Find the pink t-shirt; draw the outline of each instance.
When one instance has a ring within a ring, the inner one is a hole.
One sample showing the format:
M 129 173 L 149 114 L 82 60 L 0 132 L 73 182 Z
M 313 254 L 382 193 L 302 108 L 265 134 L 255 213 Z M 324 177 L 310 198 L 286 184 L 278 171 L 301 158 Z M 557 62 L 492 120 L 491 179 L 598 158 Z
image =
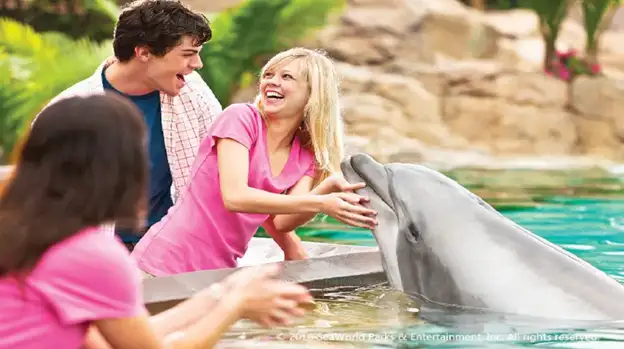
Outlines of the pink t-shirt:
M 22 286 L 13 278 L 5 276 L 0 279 L 0 349 L 33 349 L 50 348 L 79 349 L 83 344 L 86 332 L 91 321 L 106 318 L 119 318 L 136 316 L 146 311 L 142 299 L 140 272 L 130 257 L 128 252 L 121 242 L 101 233 L 96 227 L 83 231 L 51 247 L 44 255 Z
M 279 176 L 272 176 L 266 144 L 266 125 L 256 107 L 250 104 L 233 104 L 226 108 L 209 130 L 201 145 L 193 167 L 186 191 L 161 221 L 153 225 L 135 247 L 132 254 L 141 269 L 156 276 L 161 276 L 208 269 L 236 267 L 238 258 L 243 256 L 250 240 L 258 229 L 270 215 L 231 212 L 226 209 L 222 200 L 219 178 L 216 142 L 217 138 L 229 138 L 237 141 L 249 149 L 249 163 L 248 186 L 274 193 L 282 193 L 293 186 L 305 175 L 313 176 L 315 169 L 313 153 L 301 146 L 298 137 L 295 137 L 287 163 Z

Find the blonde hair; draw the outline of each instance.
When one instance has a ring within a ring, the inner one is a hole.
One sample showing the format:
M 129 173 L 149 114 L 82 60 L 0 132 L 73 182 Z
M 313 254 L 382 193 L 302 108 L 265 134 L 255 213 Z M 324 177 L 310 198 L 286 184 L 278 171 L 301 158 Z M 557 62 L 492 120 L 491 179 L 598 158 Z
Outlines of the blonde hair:
M 296 47 L 279 53 L 270 59 L 261 70 L 260 77 L 267 71 L 273 70 L 296 59 L 301 62 L 302 73 L 309 87 L 309 99 L 304 109 L 303 140 L 304 146 L 313 151 L 319 175 L 316 184 L 335 172 L 340 172 L 340 164 L 344 155 L 343 125 L 339 97 L 339 79 L 333 63 L 324 51 Z M 262 113 L 266 123 L 261 103 L 260 94 L 255 99 L 255 104 Z

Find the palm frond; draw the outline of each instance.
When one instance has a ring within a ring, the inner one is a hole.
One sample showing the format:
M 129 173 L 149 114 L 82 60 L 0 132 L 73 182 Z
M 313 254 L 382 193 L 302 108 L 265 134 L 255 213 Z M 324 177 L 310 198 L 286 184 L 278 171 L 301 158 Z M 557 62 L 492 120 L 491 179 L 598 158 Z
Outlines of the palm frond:
M 345 0 L 248 0 L 237 7 L 224 12 L 215 17 L 212 25 L 215 37 L 205 45 L 201 55 L 205 65 L 199 72 L 212 89 L 222 104 L 227 105 L 230 101 L 232 95 L 251 74 L 256 75 L 263 60 L 290 46 L 311 30 L 324 24 L 327 17 L 331 10 L 343 4 Z
M 83 5 L 87 11 L 91 11 L 105 15 L 107 17 L 114 22 L 116 22 L 120 13 L 120 9 L 114 1 L 106 0 L 83 0 Z
M 30 26 L 8 19 L 0 19 L 0 52 L 4 52 L 4 57 L 1 58 L 0 73 L 3 77 L 0 81 L 0 116 L 0 136 L 5 160 L 17 140 L 34 117 L 52 98 L 67 88 L 91 75 L 96 68 L 104 59 L 112 54 L 110 41 L 99 44 L 83 39 L 76 41 L 59 33 L 37 33 Z
M 19 116 L 14 112 L 23 102 L 25 86 L 19 79 L 15 77 L 11 60 L 9 54 L 0 47 L 0 159 L 6 159 L 17 140 L 19 132 L 22 123 Z
M 206 44 L 202 50 L 202 59 L 205 65 L 199 72 L 213 90 L 216 96 L 224 105 L 228 103 L 244 72 L 254 68 L 253 60 L 257 55 L 265 53 L 273 46 L 275 28 L 277 27 L 278 13 L 287 5 L 290 0 L 268 0 L 262 1 L 250 0 L 238 7 L 222 13 L 215 18 L 213 26 L 216 37 Z
M 29 26 L 21 23 L 16 20 L 8 18 L 0 18 L 0 46 L 8 53 L 12 55 L 32 57 L 45 55 L 54 56 L 58 48 L 53 46 L 51 47 L 45 47 L 45 42 L 42 35 Z

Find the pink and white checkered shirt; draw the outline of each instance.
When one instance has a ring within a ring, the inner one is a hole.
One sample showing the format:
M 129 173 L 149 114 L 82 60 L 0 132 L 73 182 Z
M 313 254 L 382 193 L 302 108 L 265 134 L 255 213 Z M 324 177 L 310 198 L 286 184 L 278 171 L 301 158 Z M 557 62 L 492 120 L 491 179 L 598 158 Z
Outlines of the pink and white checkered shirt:
M 179 95 L 174 97 L 161 93 L 161 104 L 162 126 L 167 157 L 169 162 L 173 182 L 172 189 L 172 198 L 175 202 L 186 185 L 194 159 L 197 153 L 202 139 L 210 126 L 222 112 L 222 106 L 213 93 L 198 73 L 194 72 L 184 77 L 186 82 Z M 48 106 L 62 99 L 82 95 L 105 93 L 101 76 L 102 70 L 114 60 L 110 59 L 100 65 L 92 76 L 75 84 L 62 92 L 49 102 Z M 108 233 L 114 235 L 114 226 L 107 225 L 102 228 Z

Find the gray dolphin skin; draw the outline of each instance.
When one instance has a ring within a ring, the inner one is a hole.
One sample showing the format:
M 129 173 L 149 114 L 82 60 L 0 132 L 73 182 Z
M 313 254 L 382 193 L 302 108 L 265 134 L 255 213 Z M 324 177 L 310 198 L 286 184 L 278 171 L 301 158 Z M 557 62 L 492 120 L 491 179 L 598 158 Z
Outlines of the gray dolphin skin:
M 419 300 L 421 305 L 427 304 L 445 309 L 486 311 L 555 320 L 602 321 L 624 320 L 624 286 L 590 264 L 511 221 L 464 187 L 441 173 L 420 165 L 397 163 L 382 165 L 366 154 L 355 154 L 344 160 L 341 165 L 344 176 L 351 183 L 363 181 L 368 185 L 357 193 L 371 198 L 368 206 L 377 211 L 379 224 L 373 233 L 382 255 L 383 266 L 391 286 Z

